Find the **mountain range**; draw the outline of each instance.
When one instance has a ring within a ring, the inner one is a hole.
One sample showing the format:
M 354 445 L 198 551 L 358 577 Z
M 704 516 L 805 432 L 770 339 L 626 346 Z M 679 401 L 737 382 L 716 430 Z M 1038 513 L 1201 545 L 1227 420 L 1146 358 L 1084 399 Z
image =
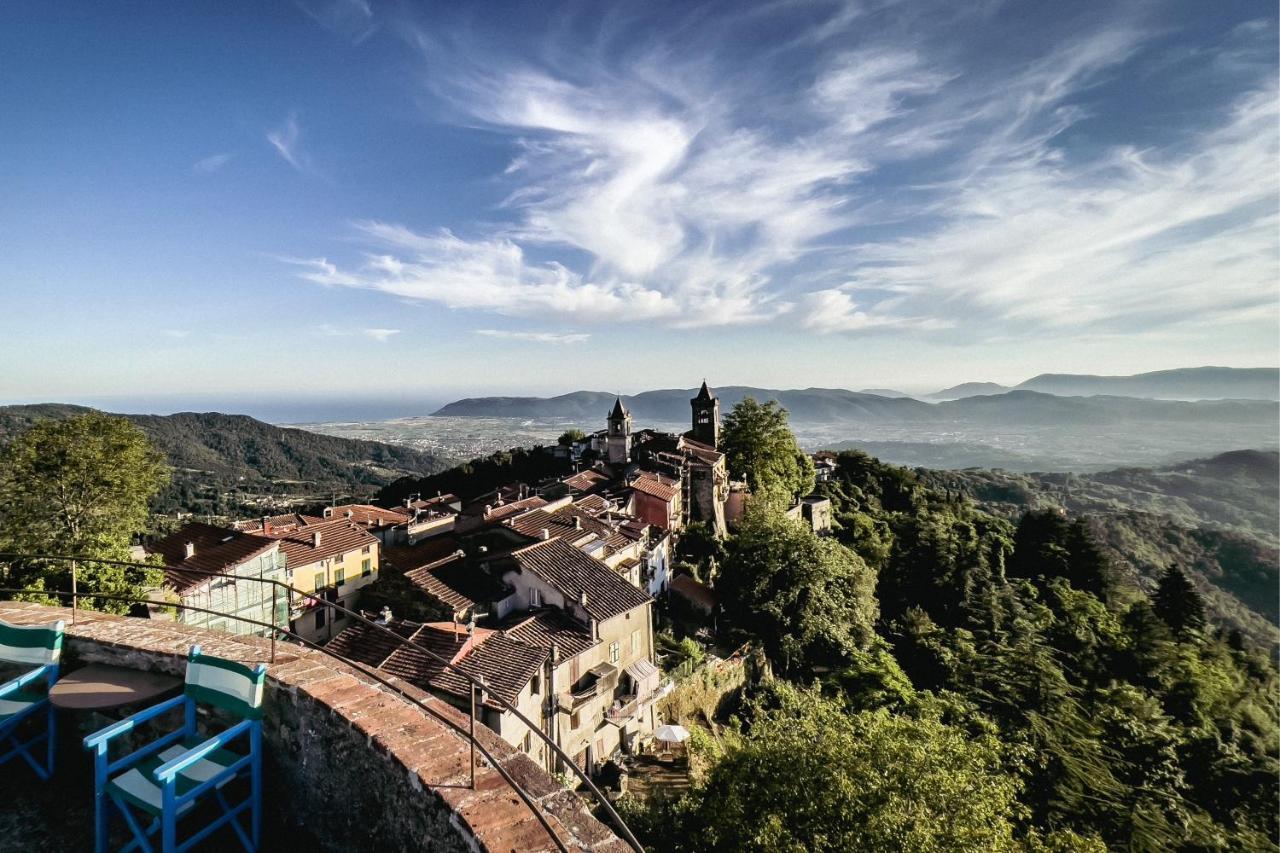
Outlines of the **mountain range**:
M 1033 391 L 1062 396 L 1084 396 L 1103 395 L 1172 400 L 1206 400 L 1239 399 L 1280 400 L 1280 370 L 1273 368 L 1230 368 L 1209 366 L 1168 370 L 1129 375 L 1111 376 L 1065 374 L 1041 374 L 1015 386 L 1006 386 L 989 382 L 968 382 L 925 396 L 932 400 L 952 400 L 981 395 L 993 395 L 1015 390 Z
M 1020 388 L 985 394 L 961 394 L 958 398 L 937 402 L 836 389 L 813 388 L 786 390 L 729 385 L 715 390 L 726 410 L 747 396 L 762 400 L 776 400 L 788 410 L 794 422 L 837 423 L 847 422 L 929 424 L 959 423 L 1038 425 L 1096 425 L 1141 422 L 1201 422 L 1269 425 L 1280 421 L 1280 410 L 1270 398 L 1262 397 L 1189 401 L 1095 394 L 1067 396 Z M 609 392 L 579 391 L 553 397 L 483 397 L 458 400 L 435 411 L 435 416 L 532 418 L 592 424 L 603 421 L 616 396 Z M 681 422 L 687 419 L 694 389 L 666 389 L 621 396 L 625 404 L 640 422 Z M 1248 390 L 1243 383 L 1225 382 L 1223 387 L 1238 391 Z M 1065 380 L 1052 380 L 1062 387 L 1073 387 Z

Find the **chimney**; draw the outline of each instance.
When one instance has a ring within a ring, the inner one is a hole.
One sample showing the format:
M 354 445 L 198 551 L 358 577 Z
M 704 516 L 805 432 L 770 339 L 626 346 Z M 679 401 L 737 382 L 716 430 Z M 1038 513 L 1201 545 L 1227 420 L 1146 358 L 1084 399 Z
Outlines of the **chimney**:
M 184 546 L 185 559 L 191 559 L 195 554 L 195 544 L 192 542 L 186 542 Z
M 386 625 L 391 624 L 393 617 L 392 611 L 389 606 L 385 605 L 380 612 L 380 620 L 381 624 Z
M 559 645 L 553 642 L 550 646 L 550 660 L 553 667 L 559 662 L 560 654 Z
M 327 519 L 331 517 L 333 513 L 334 509 L 333 507 L 325 507 L 322 512 L 322 516 Z
M 493 507 L 487 503 L 484 507 L 484 517 L 487 518 L 491 515 Z
M 265 515 L 261 517 L 261 528 L 263 535 L 269 535 L 269 517 Z
M 321 543 L 321 531 L 315 531 L 312 535 L 312 548 L 319 548 Z
M 542 528 L 540 532 L 540 538 L 545 541 L 550 539 L 550 532 L 548 528 Z
M 349 509 L 345 511 L 345 518 L 349 519 L 353 518 L 354 514 L 352 510 Z
M 588 593 L 585 591 L 581 591 L 579 598 L 579 604 L 585 609 L 588 603 Z
M 582 520 L 580 516 L 574 515 L 574 530 L 582 530 Z

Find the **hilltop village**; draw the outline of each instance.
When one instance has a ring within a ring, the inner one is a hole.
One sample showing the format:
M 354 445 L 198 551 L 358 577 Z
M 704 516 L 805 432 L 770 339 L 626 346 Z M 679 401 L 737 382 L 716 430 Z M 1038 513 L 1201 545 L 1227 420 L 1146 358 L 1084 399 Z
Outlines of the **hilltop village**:
M 414 495 L 394 506 L 330 505 L 317 515 L 287 514 L 240 521 L 226 527 L 190 522 L 147 548 L 165 565 L 166 585 L 182 604 L 179 620 L 238 633 L 253 630 L 239 618 L 279 624 L 286 619 L 292 633 L 355 661 L 384 670 L 466 709 L 471 684 L 436 660 L 343 613 L 366 610 L 417 646 L 424 646 L 487 685 L 482 721 L 548 770 L 558 770 L 554 756 L 509 707 L 517 708 L 585 769 L 595 770 L 606 759 L 643 748 L 661 722 L 654 706 L 672 687 L 661 675 L 655 638 L 655 601 L 674 594 L 694 613 L 711 613 L 715 592 L 687 574 L 672 574 L 673 555 L 681 533 L 696 524 L 701 535 L 723 536 L 741 515 L 748 493 L 745 482 L 731 482 L 720 443 L 721 404 L 705 382 L 691 402 L 691 428 L 681 435 L 639 428 L 619 398 L 598 431 L 544 450 L 563 471 L 534 482 L 509 482 L 478 496 Z M 209 571 L 283 580 L 297 591 L 292 601 L 271 603 L 267 585 L 208 577 Z M 810 496 L 789 511 L 823 533 L 831 526 L 829 501 Z

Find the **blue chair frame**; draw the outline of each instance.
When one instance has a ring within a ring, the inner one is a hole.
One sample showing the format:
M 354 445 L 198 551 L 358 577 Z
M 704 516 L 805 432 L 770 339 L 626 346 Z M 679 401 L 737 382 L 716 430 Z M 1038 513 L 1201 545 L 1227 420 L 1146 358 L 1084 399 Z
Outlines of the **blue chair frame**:
M 245 851 L 257 851 L 261 833 L 261 699 L 266 667 L 261 664 L 254 668 L 202 654 L 199 645 L 190 650 L 184 694 L 138 712 L 85 738 L 83 745 L 94 753 L 95 803 L 95 852 L 106 853 L 111 811 L 119 811 L 134 838 L 121 851 L 138 849 L 152 853 L 157 849 L 152 840 L 158 834 L 162 853 L 178 853 L 192 848 L 229 822 Z M 112 760 L 108 751 L 112 741 L 149 721 L 179 708 L 183 709 L 183 725 L 124 756 Z M 197 705 L 206 703 L 243 718 L 229 728 L 201 741 L 197 731 Z M 211 794 L 221 808 L 220 815 L 179 842 L 178 821 Z M 243 682 L 243 689 L 225 690 L 226 685 L 209 686 L 196 671 L 229 673 Z M 237 803 L 228 802 L 222 787 L 241 777 L 249 780 L 249 795 Z M 147 803 L 129 793 L 126 782 L 156 798 Z M 240 816 L 247 810 L 251 814 L 248 831 L 241 825 Z M 247 752 L 238 752 L 227 748 L 237 744 Z
M 40 665 L 0 685 L 0 748 L 9 747 L 0 757 L 0 766 L 19 755 L 30 765 L 40 779 L 47 780 L 53 775 L 56 756 L 56 712 L 47 695 L 58 679 L 65 622 L 59 621 L 51 626 L 20 626 L 0 621 L 0 662 Z M 35 723 L 42 714 L 46 720 L 39 733 L 28 736 L 21 730 L 29 728 L 28 723 Z M 38 758 L 33 752 L 43 740 L 44 755 Z M 33 691 L 42 684 L 44 689 L 39 692 Z M 6 713 L 5 708 L 16 709 Z

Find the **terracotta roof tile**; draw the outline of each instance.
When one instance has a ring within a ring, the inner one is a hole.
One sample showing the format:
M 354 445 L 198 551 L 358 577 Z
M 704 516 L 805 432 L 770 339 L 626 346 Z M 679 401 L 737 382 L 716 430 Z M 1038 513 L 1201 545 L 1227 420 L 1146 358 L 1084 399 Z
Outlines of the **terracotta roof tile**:
M 281 551 L 285 554 L 288 567 L 304 566 L 356 550 L 379 545 L 379 540 L 362 527 L 346 519 L 341 519 L 294 529 L 277 534 L 274 530 L 269 533 L 270 537 L 280 542 Z
M 348 627 L 325 647 L 347 658 L 380 669 L 425 689 L 440 691 L 462 698 L 469 696 L 470 682 L 437 658 L 449 661 L 473 677 L 483 677 L 488 692 L 514 705 L 520 693 L 539 672 L 549 653 L 546 649 L 513 639 L 497 631 L 479 628 L 471 638 L 464 628 L 447 623 L 418 623 L 394 619 L 388 627 L 414 644 L 399 643 L 385 633 L 362 623 Z M 436 657 L 423 651 L 419 646 L 429 649 Z
M 179 592 L 194 588 L 209 580 L 208 572 L 226 572 L 279 546 L 274 539 L 227 529 L 193 521 L 148 547 L 147 551 L 160 555 L 165 562 L 165 578 L 167 584 Z M 194 545 L 194 554 L 190 557 L 185 556 L 187 543 Z
M 642 472 L 629 483 L 630 487 L 638 491 L 658 498 L 665 501 L 672 501 L 679 493 L 679 484 L 671 479 L 652 472 Z
M 588 628 L 572 618 L 559 608 L 547 607 L 532 611 L 523 611 L 511 615 L 497 627 L 513 639 L 548 649 L 554 644 L 564 657 L 572 657 L 598 644 L 600 641 L 593 639 Z
M 514 591 L 511 587 L 462 558 L 451 556 L 434 563 L 405 572 L 405 576 L 413 585 L 457 611 L 470 610 L 477 606 L 499 601 L 509 596 Z
M 341 520 L 345 519 L 366 526 L 381 527 L 401 524 L 408 520 L 410 512 L 402 508 L 386 509 L 368 504 L 348 504 L 325 508 L 324 521 Z
M 552 539 L 514 551 L 510 558 L 521 571 L 529 571 L 576 603 L 586 594 L 585 610 L 594 618 L 603 620 L 643 605 L 652 599 L 600 562 L 562 540 Z

